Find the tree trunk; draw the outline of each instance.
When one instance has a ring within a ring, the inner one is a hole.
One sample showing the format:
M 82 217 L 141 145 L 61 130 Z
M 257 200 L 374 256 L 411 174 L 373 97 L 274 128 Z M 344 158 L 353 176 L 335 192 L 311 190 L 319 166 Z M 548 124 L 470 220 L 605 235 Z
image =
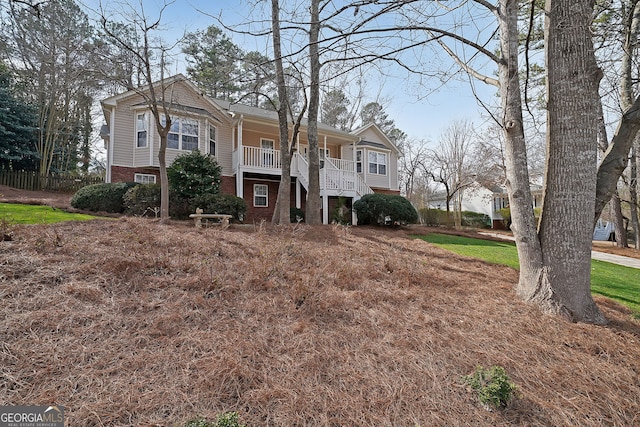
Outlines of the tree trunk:
M 640 229 L 638 217 L 638 167 L 640 162 L 638 156 L 638 146 L 639 144 L 637 139 L 631 152 L 630 189 L 630 207 L 631 221 L 633 232 L 635 247 L 636 250 L 640 250 Z
M 319 34 L 319 0 L 311 0 L 310 11 L 309 44 L 310 74 L 310 83 L 308 119 L 308 136 L 309 150 L 308 154 L 309 162 L 309 189 L 307 197 L 307 203 L 306 222 L 310 224 L 319 224 L 323 222 L 320 214 L 321 206 L 319 173 L 320 175 L 319 147 L 317 123 L 319 106 L 319 76 L 320 68 L 318 42 Z
M 160 219 L 160 223 L 163 224 L 167 223 L 169 219 L 169 189 L 167 171 L 166 159 L 167 135 L 171 125 L 169 117 L 168 119 L 167 117 L 166 132 L 160 131 L 160 144 L 158 156 L 161 188 Z
M 565 315 L 569 320 L 596 323 L 606 322 L 593 301 L 590 291 L 590 256 L 595 193 L 595 178 L 597 139 L 597 113 L 599 70 L 596 65 L 589 29 L 594 4 L 590 1 L 546 0 L 545 44 L 547 53 L 547 89 L 548 103 L 547 158 L 543 207 L 539 233 L 537 232 L 527 164 L 518 73 L 518 53 L 517 0 L 501 0 L 499 13 L 500 21 L 502 61 L 499 65 L 499 76 L 503 110 L 503 128 L 505 135 L 505 161 L 513 231 L 516 239 L 520 264 L 520 276 L 516 291 L 523 299 L 536 303 L 546 312 Z
M 611 200 L 613 209 L 615 232 L 615 238 L 617 247 L 623 248 L 627 248 L 628 244 L 626 231 L 624 223 L 624 219 L 622 211 L 621 202 L 618 192 L 616 192 Z
M 291 154 L 289 148 L 289 140 L 287 114 L 287 94 L 282 61 L 281 40 L 279 14 L 279 4 L 278 0 L 272 0 L 272 27 L 276 74 L 276 79 L 279 102 L 278 109 L 280 146 L 280 150 L 282 169 L 281 180 L 279 186 L 276 204 L 272 220 L 272 224 L 286 224 L 290 223 L 290 196 L 291 178 L 290 174 L 291 166 Z
M 509 196 L 509 203 L 511 218 L 511 226 L 517 246 L 520 268 L 519 280 L 516 290 L 519 296 L 527 301 L 533 301 L 543 306 L 549 305 L 546 301 L 547 295 L 538 287 L 542 269 L 542 251 L 538 237 L 529 180 L 526 145 L 524 135 L 518 63 L 518 38 L 519 34 L 517 24 L 518 2 L 514 0 L 500 0 L 499 20 L 502 60 L 499 64 L 499 76 L 503 115 L 502 125 L 505 141 L 505 152 L 506 186 Z
M 595 207 L 597 156 L 599 85 L 602 74 L 596 63 L 590 28 L 594 5 L 593 0 L 546 0 L 545 36 L 547 81 L 547 163 L 543 201 L 543 210 L 539 232 L 544 261 L 542 285 L 547 291 L 549 301 L 557 305 L 559 311 L 575 321 L 603 324 L 607 322 L 592 299 L 590 283 L 593 212 Z

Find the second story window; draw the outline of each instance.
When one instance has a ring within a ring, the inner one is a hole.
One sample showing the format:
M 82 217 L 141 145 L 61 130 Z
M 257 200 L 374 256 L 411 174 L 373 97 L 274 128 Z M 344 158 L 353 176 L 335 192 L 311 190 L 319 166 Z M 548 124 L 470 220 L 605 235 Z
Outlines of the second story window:
M 172 122 L 170 130 L 167 136 L 167 148 L 188 151 L 193 151 L 198 149 L 199 124 L 197 120 L 175 117 Z
M 209 154 L 216 156 L 216 139 L 217 137 L 216 132 L 216 128 L 210 125 L 209 130 Z
M 362 165 L 362 159 L 363 151 L 361 150 L 357 150 L 356 153 L 356 171 L 357 173 L 361 173 L 363 172 Z
M 369 161 L 369 165 L 368 172 L 371 174 L 386 175 L 387 157 L 385 153 L 375 152 L 370 150 L 368 154 Z
M 148 124 L 147 117 L 146 113 L 136 114 L 136 148 L 146 148 L 148 143 Z

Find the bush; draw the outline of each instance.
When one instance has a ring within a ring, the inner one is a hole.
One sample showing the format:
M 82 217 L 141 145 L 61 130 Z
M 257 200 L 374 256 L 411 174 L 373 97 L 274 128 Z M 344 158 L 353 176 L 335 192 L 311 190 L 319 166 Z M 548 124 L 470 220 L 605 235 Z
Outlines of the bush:
M 492 224 L 491 219 L 488 215 L 480 213 L 468 211 L 463 211 L 461 216 L 462 220 L 462 225 L 471 227 L 480 228 L 491 228 Z
M 204 213 L 215 213 L 232 215 L 234 219 L 242 221 L 247 210 L 246 202 L 241 198 L 227 194 L 204 194 L 192 199 L 190 203 L 192 214 L 197 207 L 203 209 Z
M 407 199 L 401 196 L 396 195 L 374 194 L 369 194 L 364 196 L 353 204 L 353 208 L 357 215 L 359 224 L 365 225 L 369 224 L 376 225 L 388 225 L 414 223 L 418 221 L 418 215 L 415 209 Z
M 204 155 L 197 151 L 193 151 L 177 157 L 167 169 L 167 173 L 169 185 L 176 195 L 184 199 L 190 199 L 207 194 L 217 194 L 220 192 L 221 174 L 222 169 L 213 156 L 209 155 Z
M 109 183 L 97 184 L 86 186 L 78 190 L 71 199 L 71 206 L 78 209 L 93 211 L 100 211 L 112 213 L 124 213 L 123 197 L 128 190 L 133 187 L 140 184 L 130 182 L 128 183 Z
M 140 184 L 128 190 L 123 197 L 124 212 L 128 215 L 158 217 L 160 213 L 161 189 L 160 184 Z M 189 201 L 178 196 L 174 191 L 170 190 L 169 197 L 169 216 L 178 219 L 184 219 L 188 218 L 189 214 L 196 210 L 192 207 Z
M 202 417 L 198 417 L 192 420 L 188 421 L 185 425 L 185 427 L 246 427 L 246 425 L 240 423 L 239 419 L 239 415 L 235 412 L 227 412 L 217 416 L 215 422 L 209 421 Z
M 351 212 L 346 206 L 346 202 L 344 197 L 338 197 L 337 204 L 332 214 L 331 221 L 334 223 L 342 225 L 347 225 L 351 223 Z
M 129 189 L 123 197 L 123 203 L 126 214 L 140 216 L 159 216 L 160 203 L 161 199 L 161 189 L 159 184 L 142 184 Z
M 303 210 L 298 208 L 293 207 L 295 208 L 290 208 L 290 221 L 291 223 L 304 222 L 305 218 L 305 214 Z
M 443 210 L 439 209 L 432 209 L 424 208 L 419 210 L 419 215 L 421 223 L 428 226 L 436 226 L 447 225 L 449 222 L 447 216 L 447 212 Z
M 477 394 L 480 401 L 483 405 L 492 406 L 498 408 L 505 407 L 514 396 L 517 390 L 517 386 L 511 382 L 503 367 L 498 366 L 494 366 L 488 369 L 486 369 L 481 366 L 476 369 L 474 373 L 463 377 L 464 382 L 470 386 Z

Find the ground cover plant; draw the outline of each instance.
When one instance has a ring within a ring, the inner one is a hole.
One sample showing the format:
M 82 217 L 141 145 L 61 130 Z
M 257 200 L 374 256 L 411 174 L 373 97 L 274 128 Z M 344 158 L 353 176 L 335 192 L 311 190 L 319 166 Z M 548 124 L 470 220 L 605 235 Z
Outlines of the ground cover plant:
M 624 304 L 633 310 L 636 316 L 640 316 L 640 270 L 596 260 L 592 260 L 591 285 L 592 292 L 614 299 Z M 519 268 L 519 263 L 515 244 L 511 242 L 501 242 L 446 234 L 430 233 L 419 238 L 461 255 L 481 259 L 491 263 L 505 265 L 515 269 Z
M 48 206 L 18 204 L 0 203 L 0 217 L 10 223 L 19 224 L 29 224 L 52 223 L 67 221 L 84 221 L 97 218 L 90 215 L 67 212 L 63 210 Z
M 557 317 L 542 316 L 536 308 L 518 301 L 511 289 L 518 276 L 513 269 L 464 258 L 417 239 L 409 239 L 403 230 L 335 226 L 243 227 L 195 229 L 191 223 L 158 224 L 154 220 L 126 217 L 118 220 L 17 226 L 13 242 L 0 242 L 0 271 L 1 293 L 0 400 L 5 404 L 23 405 L 46 402 L 64 405 L 69 426 L 182 426 L 198 417 L 215 421 L 219 414 L 237 412 L 243 425 L 252 426 L 384 426 L 519 425 L 590 426 L 638 424 L 640 411 L 639 348 L 640 326 L 627 309 L 605 298 L 595 298 L 611 322 L 608 328 L 568 323 Z M 487 412 L 462 379 L 479 366 L 502 366 L 517 387 L 519 397 L 503 409 Z

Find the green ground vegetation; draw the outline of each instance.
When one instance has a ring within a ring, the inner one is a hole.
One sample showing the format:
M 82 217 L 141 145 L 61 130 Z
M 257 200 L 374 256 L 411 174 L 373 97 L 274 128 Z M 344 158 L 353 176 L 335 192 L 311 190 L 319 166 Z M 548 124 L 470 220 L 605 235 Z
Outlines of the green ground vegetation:
M 67 221 L 83 221 L 98 218 L 90 215 L 71 213 L 55 208 L 48 206 L 34 205 L 16 204 L 0 203 L 0 219 L 10 223 L 19 224 L 32 224 L 53 223 Z
M 625 305 L 634 311 L 636 317 L 640 316 L 640 272 L 636 269 L 596 260 L 592 260 L 591 285 L 592 292 L 611 298 Z M 517 270 L 519 266 L 517 252 L 514 242 L 500 242 L 450 235 L 431 233 L 427 235 L 414 236 L 442 248 L 464 256 L 481 259 L 487 262 L 511 267 Z

